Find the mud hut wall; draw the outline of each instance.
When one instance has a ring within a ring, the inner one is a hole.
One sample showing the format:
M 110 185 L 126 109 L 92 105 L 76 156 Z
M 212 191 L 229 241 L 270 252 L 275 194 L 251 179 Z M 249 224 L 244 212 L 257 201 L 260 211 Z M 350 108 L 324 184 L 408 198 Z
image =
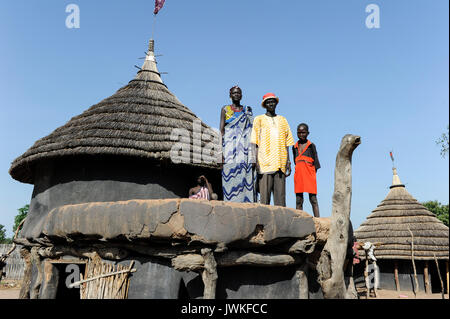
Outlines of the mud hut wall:
M 264 267 L 236 266 L 234 267 L 219 267 L 216 294 L 216 299 L 246 299 L 250 298 L 273 299 L 299 299 L 300 283 L 296 273 L 297 266 L 275 267 Z M 190 272 L 178 271 L 171 267 L 169 260 L 152 257 L 134 257 L 130 256 L 118 263 L 126 266 L 134 259 L 136 271 L 130 278 L 128 299 L 173 299 L 182 298 L 199 299 L 203 298 L 204 285 L 200 274 L 196 272 Z M 313 273 L 308 276 L 309 295 L 310 299 L 323 299 L 321 291 Z
M 136 271 L 129 277 L 128 299 L 202 299 L 204 287 L 201 275 L 196 272 L 187 272 L 175 270 L 168 259 L 144 256 L 128 256 L 127 258 L 117 262 L 101 259 L 107 263 L 128 266 L 133 260 Z M 273 299 L 298 299 L 300 295 L 300 282 L 296 272 L 297 266 L 277 267 L 263 267 L 237 266 L 219 268 L 216 295 L 217 299 L 246 299 L 250 298 Z M 68 294 L 66 284 L 68 277 L 72 274 L 63 267 L 69 266 L 64 264 L 59 267 L 53 263 L 54 280 L 49 285 L 45 282 L 44 267 L 46 260 L 42 260 L 39 266 L 34 262 L 32 270 L 31 290 L 35 287 L 39 287 L 34 294 L 34 298 L 59 298 Z M 308 276 L 309 299 L 323 299 L 320 288 L 312 271 Z M 72 297 L 78 293 L 79 289 L 73 288 Z M 40 276 L 38 266 L 42 272 Z
M 379 268 L 380 274 L 379 288 L 386 290 L 397 290 L 394 273 L 394 260 L 378 260 L 377 264 Z M 412 262 L 409 260 L 398 260 L 398 275 L 400 287 L 402 291 L 413 291 L 415 283 Z M 420 292 L 425 290 L 424 270 L 425 262 L 420 260 L 415 260 Z M 354 274 L 355 278 L 355 282 L 359 286 L 365 286 L 364 273 L 365 263 L 356 264 Z M 430 275 L 430 280 L 435 273 L 431 268 Z M 429 265 L 433 266 L 430 260 Z
M 67 158 L 39 163 L 36 171 L 35 184 L 30 205 L 30 210 L 28 218 L 24 225 L 21 235 L 27 238 L 35 238 L 39 236 L 47 215 L 52 209 L 63 205 L 95 202 L 124 201 L 132 199 L 149 199 L 182 198 L 188 197 L 189 188 L 195 186 L 198 175 L 205 175 L 212 184 L 214 190 L 221 200 L 222 193 L 221 174 L 219 170 L 197 167 L 192 167 L 180 165 L 165 165 L 148 160 L 141 160 L 109 158 L 88 158 L 67 159 Z

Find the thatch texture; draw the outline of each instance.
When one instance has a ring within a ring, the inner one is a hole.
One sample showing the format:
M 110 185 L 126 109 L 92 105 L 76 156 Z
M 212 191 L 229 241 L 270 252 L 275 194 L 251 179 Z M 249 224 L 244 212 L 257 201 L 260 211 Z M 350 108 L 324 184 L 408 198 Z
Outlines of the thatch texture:
M 383 243 L 375 249 L 375 257 L 379 259 L 411 259 L 411 231 L 414 237 L 414 258 L 418 260 L 434 260 L 434 253 L 438 259 L 448 260 L 449 256 L 449 228 L 446 226 L 421 204 L 409 194 L 404 185 L 399 183 L 392 186 L 387 196 L 367 218 L 355 232 L 355 236 L 359 242 Z M 360 256 L 364 259 L 364 252 L 360 251 Z
M 134 79 L 111 96 L 91 107 L 80 115 L 73 117 L 70 121 L 47 136 L 39 140 L 21 156 L 14 160 L 10 169 L 10 173 L 13 178 L 19 181 L 33 184 L 33 174 L 34 166 L 38 161 L 57 157 L 79 155 L 121 155 L 162 160 L 170 159 L 170 152 L 175 143 L 189 150 L 189 157 L 184 154 L 183 162 L 198 166 L 217 168 L 216 158 L 211 157 L 211 152 L 204 152 L 200 146 L 213 145 L 215 150 L 220 150 L 220 142 L 211 138 L 209 127 L 200 121 L 198 117 L 178 100 L 167 88 L 163 82 L 157 69 L 153 49 L 152 40 L 143 66 Z M 185 129 L 189 134 L 191 138 L 182 140 L 176 133 L 176 140 L 172 135 L 175 129 Z M 195 132 L 202 132 L 193 137 L 193 125 L 195 121 L 197 127 Z

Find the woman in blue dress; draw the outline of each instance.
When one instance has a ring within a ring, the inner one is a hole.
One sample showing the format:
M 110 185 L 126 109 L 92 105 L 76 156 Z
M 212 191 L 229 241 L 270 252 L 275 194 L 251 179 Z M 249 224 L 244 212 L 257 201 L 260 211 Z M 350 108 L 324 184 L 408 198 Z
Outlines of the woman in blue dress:
M 255 186 L 256 176 L 256 172 L 254 168 L 254 160 L 253 153 L 251 149 L 250 138 L 253 121 L 253 115 L 251 107 L 247 106 L 242 106 L 240 102 L 242 98 L 242 90 L 237 86 L 230 89 L 230 97 L 233 104 L 224 106 L 221 111 L 220 128 L 223 139 L 223 156 L 224 160 L 222 174 L 223 195 L 224 201 L 241 202 L 256 202 L 256 191 Z

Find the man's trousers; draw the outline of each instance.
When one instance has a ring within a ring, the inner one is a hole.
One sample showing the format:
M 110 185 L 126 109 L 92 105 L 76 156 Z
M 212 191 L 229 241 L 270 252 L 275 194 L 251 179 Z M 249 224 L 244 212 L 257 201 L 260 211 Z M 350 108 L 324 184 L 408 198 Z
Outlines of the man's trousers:
M 285 191 L 286 185 L 285 181 L 287 176 L 280 170 L 276 172 L 269 174 L 263 174 L 259 175 L 259 181 L 260 203 L 263 204 L 270 205 L 271 195 L 273 192 L 274 201 L 274 205 L 279 206 L 286 207 Z

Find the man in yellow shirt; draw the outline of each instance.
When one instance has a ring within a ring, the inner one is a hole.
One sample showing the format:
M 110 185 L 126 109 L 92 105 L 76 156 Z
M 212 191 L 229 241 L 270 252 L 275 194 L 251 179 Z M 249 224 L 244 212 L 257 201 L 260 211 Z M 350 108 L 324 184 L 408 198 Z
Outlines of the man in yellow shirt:
M 288 122 L 284 117 L 276 114 L 275 111 L 280 99 L 271 92 L 263 96 L 262 106 L 267 110 L 266 114 L 255 117 L 252 130 L 251 138 L 251 142 L 256 148 L 256 163 L 259 175 L 259 179 L 260 203 L 269 205 L 272 192 L 274 199 L 274 205 L 286 207 L 285 192 L 285 178 L 291 174 L 291 164 L 289 158 L 289 147 L 295 144 Z

